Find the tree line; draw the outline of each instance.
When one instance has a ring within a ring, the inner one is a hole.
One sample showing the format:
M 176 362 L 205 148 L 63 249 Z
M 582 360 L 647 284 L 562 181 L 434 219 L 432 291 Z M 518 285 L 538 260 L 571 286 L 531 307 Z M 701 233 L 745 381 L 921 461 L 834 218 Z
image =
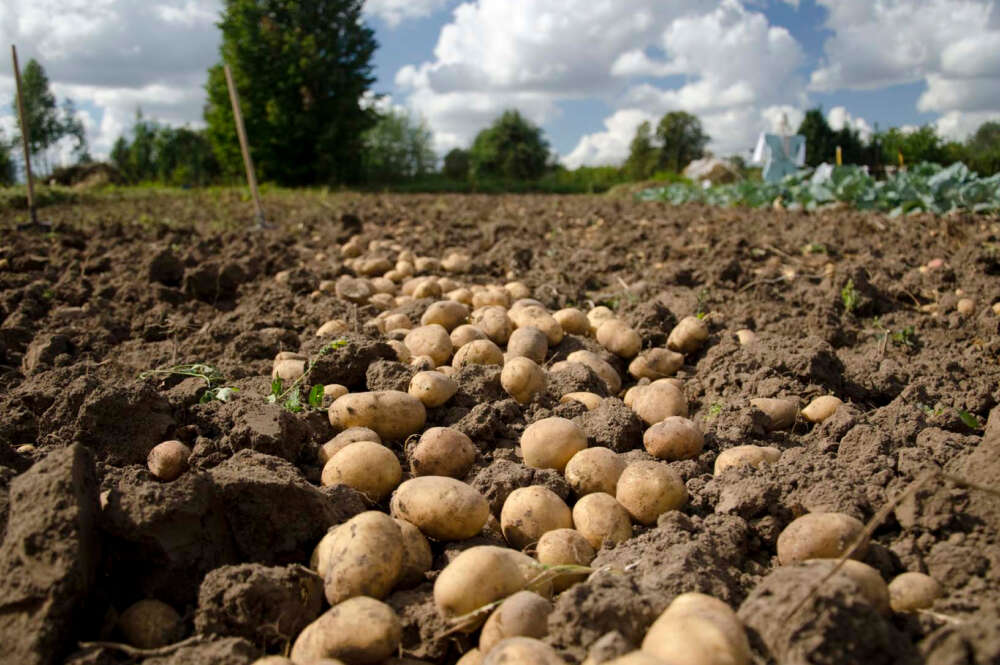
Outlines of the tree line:
M 546 182 L 553 188 L 603 188 L 620 182 L 640 181 L 679 173 L 689 162 L 705 155 L 710 139 L 697 117 L 682 111 L 669 111 L 655 124 L 646 121 L 637 128 L 624 163 L 617 167 L 584 167 L 570 171 L 559 165 L 541 129 L 514 109 L 506 110 L 467 146 L 450 150 L 439 165 L 427 124 L 401 108 L 379 111 L 369 92 L 373 82 L 372 56 L 379 45 L 362 19 L 363 0 L 226 0 L 219 25 L 222 36 L 220 56 L 232 69 L 259 178 L 283 185 L 335 184 L 381 186 L 494 183 L 512 187 L 517 183 Z M 147 120 L 139 110 L 132 127 L 113 146 L 109 159 L 129 183 L 155 182 L 180 186 L 196 186 L 239 179 L 243 166 L 221 61 L 208 70 L 203 128 L 173 127 Z M 853 128 L 831 129 L 820 109 L 809 109 L 797 131 L 806 136 L 808 165 L 831 161 L 838 145 L 846 163 L 894 164 L 901 152 L 908 163 L 933 161 L 945 164 L 960 160 L 984 175 L 1000 171 L 1000 123 L 986 122 L 966 142 L 944 141 L 928 125 L 910 133 L 894 128 L 865 140 Z M 33 158 L 43 175 L 51 170 L 53 152 L 69 150 L 80 162 L 89 160 L 85 132 L 71 100 L 57 104 L 42 66 L 32 59 L 23 74 Z M 16 137 L 0 136 L 0 182 L 14 181 Z

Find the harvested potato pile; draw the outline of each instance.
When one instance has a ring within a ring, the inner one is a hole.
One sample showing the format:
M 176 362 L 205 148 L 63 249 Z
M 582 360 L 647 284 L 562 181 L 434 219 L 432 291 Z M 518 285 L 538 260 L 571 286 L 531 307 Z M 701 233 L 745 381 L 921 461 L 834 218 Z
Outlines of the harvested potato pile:
M 108 265 L 93 258 L 102 246 L 65 226 L 46 240 L 7 234 L 15 250 L 3 247 L 0 354 L 9 369 L 0 454 L 2 565 L 0 661 L 89 663 L 378 664 L 600 663 L 743 665 L 768 662 L 869 663 L 991 662 L 1000 643 L 997 500 L 987 489 L 1000 475 L 999 323 L 989 303 L 1000 299 L 1000 286 L 966 267 L 997 268 L 981 245 L 1000 232 L 988 219 L 929 223 L 910 253 L 882 244 L 893 270 L 870 269 L 871 218 L 749 213 L 666 208 L 602 200 L 592 214 L 573 199 L 406 198 L 374 196 L 289 220 L 283 230 L 191 240 L 165 226 L 147 239 L 153 249 L 128 249 Z M 948 246 L 957 258 L 930 269 L 930 255 L 909 267 L 909 257 Z M 118 261 L 140 267 L 142 278 L 117 272 Z M 949 359 L 930 350 L 953 340 Z M 891 505 L 919 477 L 923 485 Z

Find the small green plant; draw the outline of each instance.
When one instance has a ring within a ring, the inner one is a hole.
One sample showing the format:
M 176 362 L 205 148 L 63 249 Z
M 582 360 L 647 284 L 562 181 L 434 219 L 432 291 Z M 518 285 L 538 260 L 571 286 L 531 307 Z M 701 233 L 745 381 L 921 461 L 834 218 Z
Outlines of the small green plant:
M 323 346 L 308 362 L 302 375 L 296 379 L 286 388 L 281 378 L 273 379 L 268 397 L 268 403 L 278 404 L 290 412 L 299 413 L 309 409 L 321 409 L 323 404 L 324 386 L 320 384 L 311 385 L 304 402 L 301 393 L 301 388 L 307 384 L 306 382 L 317 361 L 322 357 L 336 350 L 344 347 L 349 343 L 345 340 L 338 339 Z
M 707 303 L 710 294 L 707 288 L 701 288 L 697 295 L 697 307 L 695 315 L 697 319 L 704 319 L 707 314 L 708 314 Z
M 844 308 L 847 313 L 850 313 L 857 307 L 859 299 L 859 294 L 854 285 L 853 279 L 849 279 L 841 291 L 841 297 Z
M 212 401 L 228 402 L 239 392 L 238 388 L 224 385 L 225 379 L 221 372 L 214 366 L 203 363 L 190 363 L 188 364 L 180 364 L 147 370 L 139 374 L 139 379 L 145 379 L 155 376 L 183 376 L 202 379 L 206 384 L 206 389 L 199 400 L 200 404 Z
M 821 243 L 812 242 L 803 246 L 802 252 L 804 255 L 817 254 L 827 254 L 828 252 L 826 246 Z
M 894 344 L 911 348 L 915 346 L 915 341 L 914 337 L 915 333 L 913 326 L 908 326 L 891 334 L 891 339 Z
M 963 424 L 964 424 L 971 429 L 982 429 L 982 425 L 976 416 L 964 409 L 959 409 L 958 412 L 959 417 Z
M 928 416 L 937 416 L 942 414 L 944 410 L 938 403 L 934 407 L 921 402 L 916 405 L 923 410 Z
M 706 419 L 714 419 L 721 413 L 723 408 L 723 403 L 717 402 L 711 405 L 709 409 L 707 414 Z

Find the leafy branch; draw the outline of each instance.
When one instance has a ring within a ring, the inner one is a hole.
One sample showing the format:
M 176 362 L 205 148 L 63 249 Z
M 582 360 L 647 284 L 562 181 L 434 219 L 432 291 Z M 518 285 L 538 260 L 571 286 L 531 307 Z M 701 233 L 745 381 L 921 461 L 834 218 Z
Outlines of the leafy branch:
M 268 402 L 274 404 L 279 404 L 285 409 L 291 412 L 299 413 L 307 409 L 321 409 L 323 404 L 324 388 L 323 384 L 313 384 L 308 392 L 304 403 L 301 394 L 301 390 L 319 359 L 338 349 L 345 347 L 349 343 L 343 339 L 337 339 L 325 345 L 310 359 L 305 368 L 302 375 L 297 378 L 285 389 L 283 379 L 277 378 L 272 381 Z
M 215 367 L 205 363 L 187 363 L 161 367 L 144 371 L 139 374 L 139 379 L 147 379 L 153 377 L 182 376 L 202 379 L 206 384 L 206 389 L 198 402 L 205 403 L 215 400 L 226 402 L 230 400 L 240 389 L 225 385 L 225 376 Z

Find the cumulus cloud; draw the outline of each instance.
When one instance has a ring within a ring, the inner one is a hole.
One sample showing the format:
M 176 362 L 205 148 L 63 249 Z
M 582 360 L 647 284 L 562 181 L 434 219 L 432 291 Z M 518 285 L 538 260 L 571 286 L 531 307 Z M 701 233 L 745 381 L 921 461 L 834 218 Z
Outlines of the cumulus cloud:
M 544 3 L 527 0 L 479 0 L 460 5 L 440 34 L 432 61 L 406 66 L 397 73 L 396 84 L 408 93 L 408 103 L 424 114 L 435 133 L 439 149 L 468 144 L 476 132 L 507 107 L 516 106 L 537 123 L 552 122 L 560 115 L 560 102 L 594 96 L 617 106 L 600 131 L 586 135 L 564 160 L 570 165 L 620 162 L 640 118 L 657 118 L 670 109 L 696 113 L 715 140 L 713 150 L 739 149 L 752 142 L 762 125 L 761 110 L 777 103 L 802 101 L 805 84 L 798 73 L 804 61 L 804 51 L 786 29 L 770 25 L 762 13 L 749 10 L 737 0 L 712 2 L 637 0 L 627 3 L 596 3 L 585 0 L 553 0 Z M 662 78 L 683 77 L 683 84 L 671 87 Z
M 865 141 L 869 141 L 873 133 L 872 128 L 864 118 L 852 116 L 844 106 L 838 106 L 831 109 L 827 115 L 827 121 L 830 127 L 835 131 L 839 131 L 845 127 L 857 131 L 861 139 Z
M 872 89 L 890 85 L 923 81 L 927 87 L 918 100 L 917 108 L 922 111 L 943 113 L 937 125 L 951 132 L 959 131 L 977 118 L 990 116 L 1000 111 L 1000 12 L 995 0 L 896 0 L 892 2 L 871 2 L 867 0 L 818 0 L 830 11 L 827 25 L 835 34 L 825 43 L 823 63 L 811 74 L 810 89 L 825 92 L 847 89 Z

